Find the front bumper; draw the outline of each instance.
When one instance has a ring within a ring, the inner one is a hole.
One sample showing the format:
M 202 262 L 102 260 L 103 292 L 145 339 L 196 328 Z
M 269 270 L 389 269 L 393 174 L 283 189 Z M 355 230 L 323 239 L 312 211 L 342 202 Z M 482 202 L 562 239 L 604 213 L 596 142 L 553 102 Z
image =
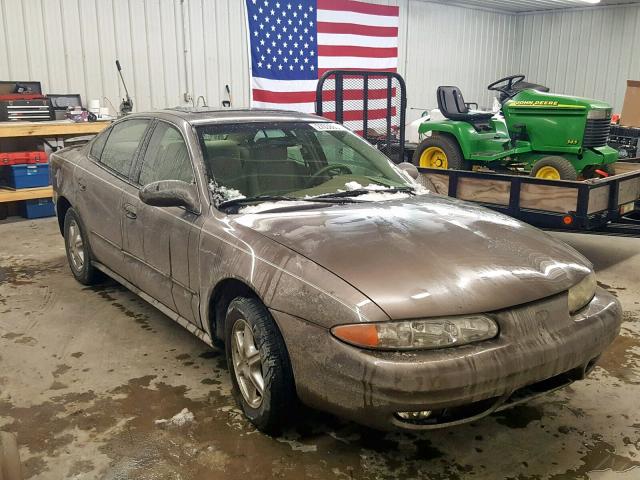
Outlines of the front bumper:
M 574 317 L 568 315 L 566 293 L 514 308 L 492 313 L 502 330 L 496 339 L 466 346 L 439 350 L 408 352 L 379 352 L 355 348 L 336 339 L 325 329 L 280 312 L 272 311 L 287 345 L 294 372 L 298 395 L 305 404 L 382 430 L 405 429 L 411 430 L 438 428 L 474 420 L 506 406 L 565 385 L 586 375 L 602 351 L 618 336 L 621 320 L 621 308 L 616 298 L 599 288 L 592 302 Z M 401 420 L 396 412 L 433 410 L 434 416 L 427 421 L 418 423 Z

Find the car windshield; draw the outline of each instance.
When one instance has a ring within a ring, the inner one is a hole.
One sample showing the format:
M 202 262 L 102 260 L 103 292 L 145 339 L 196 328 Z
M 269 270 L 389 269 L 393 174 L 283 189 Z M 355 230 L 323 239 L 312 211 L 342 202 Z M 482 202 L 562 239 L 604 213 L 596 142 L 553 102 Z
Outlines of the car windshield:
M 340 125 L 332 123 L 271 122 L 267 123 L 222 124 L 198 126 L 197 131 L 212 189 L 220 193 L 220 202 L 243 198 L 259 200 L 300 199 L 327 197 L 337 194 L 344 198 L 371 191 L 395 191 L 410 190 L 416 186 L 381 153 L 365 141 Z

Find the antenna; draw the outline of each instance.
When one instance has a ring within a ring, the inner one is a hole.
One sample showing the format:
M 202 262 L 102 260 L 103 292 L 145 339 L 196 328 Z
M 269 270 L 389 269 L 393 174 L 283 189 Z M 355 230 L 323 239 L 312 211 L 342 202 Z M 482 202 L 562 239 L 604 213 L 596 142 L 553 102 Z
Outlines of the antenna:
M 129 95 L 127 87 L 123 77 L 122 72 L 121 66 L 119 60 L 116 59 L 115 63 L 121 80 L 124 88 L 125 89 L 126 99 L 123 99 L 120 105 L 120 115 L 123 116 L 127 115 L 132 112 L 133 108 L 133 102 Z

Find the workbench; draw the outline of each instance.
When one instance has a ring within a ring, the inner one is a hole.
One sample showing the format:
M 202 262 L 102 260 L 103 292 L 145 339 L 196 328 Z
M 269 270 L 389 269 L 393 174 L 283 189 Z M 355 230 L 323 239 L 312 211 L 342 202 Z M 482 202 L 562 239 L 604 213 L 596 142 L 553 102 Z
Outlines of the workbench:
M 110 125 L 109 121 L 86 122 L 78 123 L 63 120 L 61 121 L 27 122 L 0 122 L 0 139 L 32 137 L 42 139 L 51 138 L 62 139 L 72 137 L 97 134 Z M 52 186 L 23 189 L 12 190 L 14 189 L 0 188 L 0 204 L 8 202 L 46 198 L 52 198 Z
M 43 122 L 0 122 L 0 138 L 33 137 L 38 137 L 42 138 L 53 137 L 57 138 L 62 137 L 77 136 L 97 134 L 112 123 L 108 121 L 87 122 L 75 123 L 67 121 L 45 121 Z

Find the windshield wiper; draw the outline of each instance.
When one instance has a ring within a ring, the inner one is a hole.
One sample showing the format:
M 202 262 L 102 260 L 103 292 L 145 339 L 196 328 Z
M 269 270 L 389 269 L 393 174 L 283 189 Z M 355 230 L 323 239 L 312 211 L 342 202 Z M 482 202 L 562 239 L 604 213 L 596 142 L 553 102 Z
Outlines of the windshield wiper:
M 257 195 L 259 196 L 247 197 L 241 197 L 228 200 L 220 202 L 217 207 L 225 207 L 250 203 L 257 203 L 265 201 L 289 201 L 298 200 L 294 197 L 277 195 Z
M 345 198 L 352 197 L 356 197 L 362 195 L 373 193 L 407 193 L 415 195 L 415 189 L 412 187 L 406 186 L 408 187 L 385 188 L 383 189 L 370 189 L 362 188 L 346 191 L 323 194 L 312 198 L 316 199 Z
M 224 208 L 232 206 L 242 205 L 252 203 L 257 203 L 269 201 L 290 201 L 311 202 L 334 203 L 353 203 L 357 201 L 346 198 L 342 198 L 338 201 L 328 197 L 300 197 L 277 195 L 258 195 L 258 196 L 238 198 L 227 200 L 219 203 L 217 208 Z

